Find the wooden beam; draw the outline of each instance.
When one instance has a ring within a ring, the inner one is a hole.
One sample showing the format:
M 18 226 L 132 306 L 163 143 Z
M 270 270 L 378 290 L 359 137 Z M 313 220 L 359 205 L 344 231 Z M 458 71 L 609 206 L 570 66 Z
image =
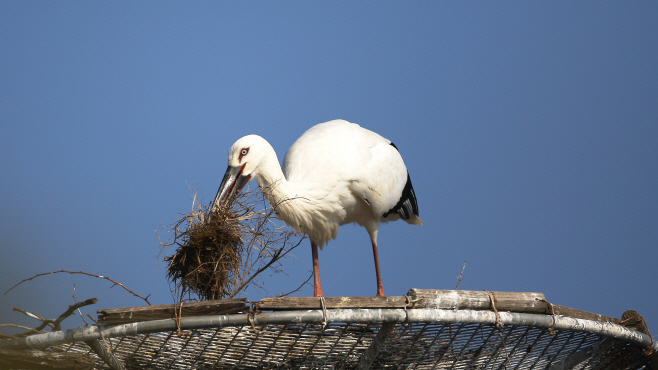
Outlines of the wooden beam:
M 498 311 L 503 311 L 533 313 L 546 313 L 548 306 L 545 297 L 542 293 L 526 292 L 498 292 L 455 290 L 411 289 L 408 293 L 414 303 L 414 308 L 462 309 L 481 310 L 493 310 L 492 297 L 494 301 L 495 307 Z
M 493 297 L 496 310 L 501 311 L 528 313 L 551 314 L 551 311 L 543 293 L 521 292 L 493 292 L 479 291 L 411 289 L 408 294 L 411 301 L 410 308 L 464 309 L 477 310 L 492 310 L 491 299 Z M 146 306 L 98 310 L 99 321 L 104 324 L 114 324 L 174 318 L 175 306 L 169 305 Z M 325 297 L 325 308 L 404 308 L 408 302 L 407 297 L 403 296 L 371 297 Z M 247 299 L 230 299 L 223 300 L 183 303 L 182 317 L 219 314 L 228 314 L 248 311 Z M 258 305 L 261 310 L 287 310 L 322 309 L 320 297 L 277 297 L 275 298 L 263 298 Z M 620 324 L 620 320 L 614 318 L 578 310 L 558 305 L 552 305 L 555 314 L 567 317 Z
M 480 310 L 493 310 L 490 299 L 493 297 L 496 309 L 500 311 L 505 311 L 523 313 L 554 314 L 566 317 L 619 324 L 621 320 L 614 318 L 553 304 L 551 309 L 543 293 L 525 292 L 491 292 L 491 297 L 487 291 L 443 290 L 417 289 L 411 289 L 408 294 L 414 303 L 413 308 L 463 309 Z
M 401 308 L 405 307 L 407 301 L 405 296 L 389 296 L 385 297 L 325 297 L 325 308 Z M 260 300 L 259 307 L 266 310 L 285 310 L 308 309 L 322 309 L 321 299 L 317 297 L 279 297 L 277 298 L 265 298 Z
M 174 318 L 176 306 L 172 304 L 163 305 L 145 306 L 123 308 L 105 309 L 97 310 L 99 321 L 104 324 L 114 324 L 153 320 Z M 249 307 L 246 303 L 248 299 L 233 299 L 183 303 L 182 308 L 180 312 L 183 317 L 188 316 L 195 316 L 221 314 L 228 314 L 248 311 Z
M 616 318 L 579 310 L 563 306 L 557 305 L 553 305 L 554 312 L 557 315 L 579 319 L 583 319 L 587 320 L 612 323 L 620 325 L 622 320 Z M 550 314 L 550 311 L 545 313 Z

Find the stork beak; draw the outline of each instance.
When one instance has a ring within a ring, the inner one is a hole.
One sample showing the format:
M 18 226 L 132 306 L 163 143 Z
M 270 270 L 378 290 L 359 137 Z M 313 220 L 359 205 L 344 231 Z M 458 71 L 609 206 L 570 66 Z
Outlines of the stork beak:
M 234 166 L 229 166 L 224 176 L 212 206 L 212 211 L 214 211 L 223 205 L 224 203 L 229 202 L 234 199 L 237 194 L 251 178 L 250 174 L 245 176 L 241 174 L 246 164 L 244 164 L 240 167 Z

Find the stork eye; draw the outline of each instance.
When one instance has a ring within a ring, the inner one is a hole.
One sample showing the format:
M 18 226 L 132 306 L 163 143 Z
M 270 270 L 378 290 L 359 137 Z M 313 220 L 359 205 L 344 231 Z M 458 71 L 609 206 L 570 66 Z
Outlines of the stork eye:
M 238 160 L 241 161 L 244 156 L 248 154 L 249 148 L 243 148 L 240 152 L 240 154 Z

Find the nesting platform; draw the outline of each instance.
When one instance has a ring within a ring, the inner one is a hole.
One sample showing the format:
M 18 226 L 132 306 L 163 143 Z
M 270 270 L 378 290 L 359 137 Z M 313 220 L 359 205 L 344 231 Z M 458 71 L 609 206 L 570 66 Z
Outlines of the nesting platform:
M 167 305 L 98 310 L 100 326 L 91 326 L 0 341 L 0 353 L 39 348 L 49 352 L 85 355 L 95 360 L 97 369 L 400 369 L 658 369 L 658 344 L 653 342 L 646 327 L 637 320 L 617 319 L 552 304 L 540 293 L 432 290 L 413 289 L 405 296 L 377 297 L 302 297 L 268 298 L 255 303 L 242 299 L 188 303 L 181 306 Z

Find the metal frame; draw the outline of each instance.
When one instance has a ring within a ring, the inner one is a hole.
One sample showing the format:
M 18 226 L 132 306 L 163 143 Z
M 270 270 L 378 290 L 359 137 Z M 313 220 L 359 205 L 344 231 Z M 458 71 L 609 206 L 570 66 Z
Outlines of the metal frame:
M 454 323 L 477 324 L 495 324 L 525 326 L 591 333 L 643 347 L 653 346 L 654 352 L 658 352 L 658 343 L 653 343 L 650 336 L 615 324 L 610 323 L 556 316 L 535 314 L 465 310 L 419 309 L 326 309 L 326 317 L 322 310 L 286 311 L 264 312 L 256 314 L 243 314 L 182 317 L 179 325 L 172 319 L 148 321 L 99 327 L 91 326 L 61 331 L 33 335 L 26 337 L 0 341 L 0 349 L 18 349 L 41 348 L 75 342 L 167 331 L 184 330 L 233 326 L 254 326 L 296 323 L 300 324 L 345 323 L 371 323 L 375 322 L 412 323 Z

